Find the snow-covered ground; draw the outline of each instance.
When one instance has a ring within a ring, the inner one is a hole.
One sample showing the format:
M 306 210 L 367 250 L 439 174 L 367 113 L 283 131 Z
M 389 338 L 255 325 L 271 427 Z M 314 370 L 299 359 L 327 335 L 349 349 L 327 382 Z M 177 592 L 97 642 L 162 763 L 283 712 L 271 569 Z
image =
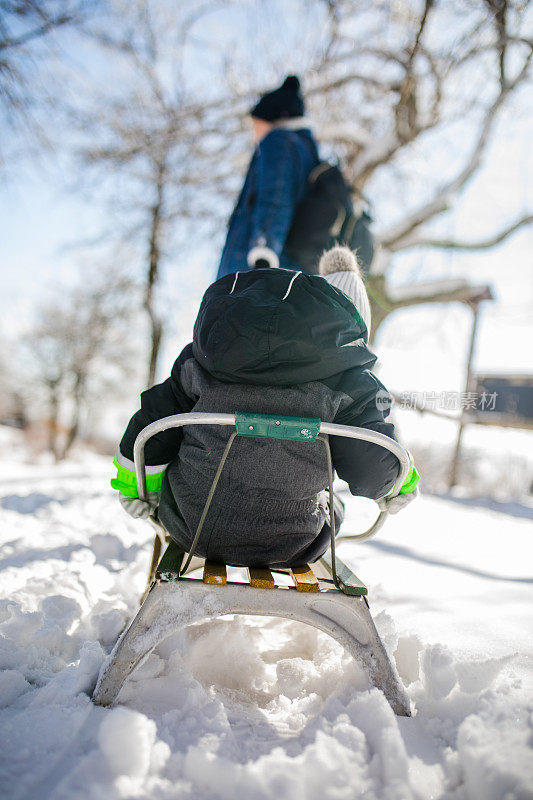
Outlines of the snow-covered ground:
M 152 540 L 149 524 L 128 519 L 108 487 L 110 461 L 85 453 L 60 466 L 29 462 L 15 432 L 0 428 L 0 591 L 0 781 L 2 799 L 111 800 L 117 798 L 254 799 L 307 797 L 311 800 L 405 800 L 412 798 L 459 800 L 531 800 L 533 796 L 533 546 L 532 509 L 524 503 L 485 507 L 482 502 L 425 497 L 390 522 L 376 539 L 362 545 L 343 542 L 338 551 L 369 586 L 371 608 L 382 636 L 408 688 L 416 712 L 412 718 L 396 718 L 379 690 L 368 690 L 356 665 L 332 640 L 310 628 L 285 621 L 240 617 L 197 624 L 167 641 L 142 666 L 122 690 L 119 705 L 109 710 L 91 705 L 90 695 L 102 662 L 137 604 L 145 582 Z M 352 500 L 344 530 L 358 531 L 368 511 L 368 503 Z

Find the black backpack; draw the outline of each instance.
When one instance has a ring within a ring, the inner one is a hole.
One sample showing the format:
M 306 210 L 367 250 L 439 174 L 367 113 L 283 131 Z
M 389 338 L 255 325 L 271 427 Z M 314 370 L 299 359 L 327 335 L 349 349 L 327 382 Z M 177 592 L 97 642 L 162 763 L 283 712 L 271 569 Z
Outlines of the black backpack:
M 374 251 L 373 237 L 369 227 L 372 219 L 365 211 L 359 215 L 355 213 L 350 190 L 338 166 L 327 162 L 320 162 L 311 172 L 308 178 L 308 188 L 306 194 L 298 205 L 285 244 L 284 249 L 294 263 L 312 274 L 318 274 L 318 262 L 323 251 L 338 243 L 357 251 L 358 260 L 364 272 L 368 273 Z

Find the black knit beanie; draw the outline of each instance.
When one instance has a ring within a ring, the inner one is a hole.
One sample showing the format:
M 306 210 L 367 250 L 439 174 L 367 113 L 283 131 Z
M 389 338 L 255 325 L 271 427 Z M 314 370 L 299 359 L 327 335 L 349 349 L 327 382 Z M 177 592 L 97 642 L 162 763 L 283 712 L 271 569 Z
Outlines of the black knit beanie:
M 300 84 L 299 79 L 295 76 L 288 76 L 285 80 L 281 87 L 271 92 L 264 94 L 254 108 L 251 109 L 250 115 L 255 118 L 270 122 L 282 119 L 301 117 L 304 113 L 304 102 L 300 90 Z

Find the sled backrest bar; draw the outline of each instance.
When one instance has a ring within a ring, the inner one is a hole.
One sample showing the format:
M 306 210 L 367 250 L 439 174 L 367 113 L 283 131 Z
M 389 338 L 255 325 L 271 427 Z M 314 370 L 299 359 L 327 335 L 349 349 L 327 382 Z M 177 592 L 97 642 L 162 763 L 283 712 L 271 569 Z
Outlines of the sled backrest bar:
M 258 436 L 305 441 L 314 441 L 316 437 L 289 435 L 275 435 L 270 432 L 249 431 L 249 425 L 258 419 L 268 420 L 268 426 L 271 430 L 271 419 L 275 424 L 278 419 L 285 429 L 291 431 L 295 423 L 300 430 L 308 428 L 310 423 L 319 424 L 318 433 L 357 439 L 381 446 L 397 457 L 400 463 L 400 473 L 390 496 L 398 493 L 406 478 L 411 465 L 410 455 L 398 442 L 383 434 L 368 429 L 325 422 L 313 419 L 270 415 L 245 414 L 239 413 L 239 435 Z M 139 496 L 143 500 L 146 496 L 146 485 L 144 451 L 145 444 L 151 437 L 168 429 L 191 425 L 212 425 L 237 426 L 237 414 L 198 412 L 190 412 L 162 418 L 147 426 L 139 433 L 134 446 L 134 458 Z M 247 435 L 241 432 L 243 426 L 248 428 Z
M 234 435 L 256 436 L 306 442 L 314 442 L 320 434 L 333 435 L 356 439 L 381 446 L 396 456 L 400 464 L 399 474 L 390 496 L 394 496 L 398 494 L 406 478 L 411 465 L 411 456 L 398 442 L 383 434 L 368 429 L 323 422 L 319 420 L 306 418 L 242 413 L 235 414 L 200 412 L 189 412 L 163 418 L 152 423 L 143 429 L 138 435 L 134 445 L 134 459 L 139 499 L 146 499 L 146 477 L 144 451 L 145 444 L 151 437 L 168 429 L 181 427 L 187 425 L 221 425 L 235 427 Z M 382 511 L 373 526 L 367 531 L 353 538 L 361 541 L 374 535 L 383 525 L 388 512 Z

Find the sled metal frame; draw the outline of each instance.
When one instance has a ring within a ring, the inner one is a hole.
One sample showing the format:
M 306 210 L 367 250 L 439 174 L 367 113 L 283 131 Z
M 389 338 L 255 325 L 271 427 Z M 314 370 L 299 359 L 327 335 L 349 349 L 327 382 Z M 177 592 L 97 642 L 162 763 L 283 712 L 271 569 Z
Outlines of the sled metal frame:
M 385 435 L 365 429 L 297 418 L 191 412 L 172 416 L 156 421 L 140 432 L 133 448 L 139 498 L 146 499 L 146 482 L 144 446 L 152 436 L 165 430 L 190 424 L 235 426 L 218 468 L 188 557 L 172 540 L 159 562 L 162 544 L 170 539 L 160 521 L 150 518 L 157 530 L 147 590 L 143 596 L 140 609 L 120 638 L 102 668 L 93 696 L 95 704 L 106 706 L 114 703 L 126 679 L 160 642 L 191 623 L 228 614 L 238 614 L 281 617 L 306 623 L 321 630 L 339 642 L 363 667 L 372 685 L 382 689 L 395 714 L 410 716 L 410 703 L 399 677 L 384 648 L 369 611 L 366 587 L 336 555 L 333 507 L 333 471 L 327 434 L 363 440 L 384 447 L 395 455 L 400 463 L 400 472 L 391 494 L 396 495 L 403 484 L 412 463 L 409 453 L 396 442 Z M 328 462 L 330 505 L 331 548 L 311 569 L 307 564 L 290 570 L 272 570 L 292 574 L 294 586 L 276 586 L 270 569 L 248 568 L 249 584 L 227 581 L 226 565 L 209 562 L 194 556 L 194 550 L 231 445 L 237 435 L 308 441 L 320 439 L 325 443 Z M 343 538 L 362 541 L 371 537 L 381 528 L 387 516 L 387 511 L 381 511 L 374 524 L 364 533 Z M 203 566 L 203 579 L 191 578 L 190 573 Z

